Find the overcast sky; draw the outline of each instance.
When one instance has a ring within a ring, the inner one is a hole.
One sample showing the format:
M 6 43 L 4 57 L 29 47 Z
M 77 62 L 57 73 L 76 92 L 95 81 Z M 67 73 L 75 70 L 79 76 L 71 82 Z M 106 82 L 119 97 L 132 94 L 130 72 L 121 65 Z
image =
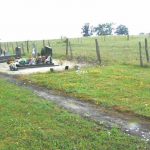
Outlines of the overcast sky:
M 150 0 L 0 0 L 0 20 L 1 18 L 0 25 L 0 37 L 1 41 L 20 40 L 46 39 L 60 38 L 62 36 L 73 37 L 77 37 L 81 36 L 81 29 L 84 23 L 90 23 L 90 25 L 96 26 L 101 23 L 112 22 L 117 25 L 122 24 L 127 26 L 129 30 L 130 34 L 137 34 L 141 32 L 146 32 L 144 33 L 150 32 L 150 21 L 149 14 Z

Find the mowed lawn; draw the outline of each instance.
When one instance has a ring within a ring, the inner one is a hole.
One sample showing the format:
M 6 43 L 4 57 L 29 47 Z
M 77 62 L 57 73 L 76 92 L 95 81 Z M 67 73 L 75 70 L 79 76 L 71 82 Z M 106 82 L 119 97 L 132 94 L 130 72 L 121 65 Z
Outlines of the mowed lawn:
M 30 80 L 34 83 L 47 88 L 57 90 L 69 95 L 74 96 L 86 101 L 89 101 L 98 105 L 114 109 L 118 111 L 127 112 L 132 112 L 139 115 L 150 117 L 150 68 L 146 67 L 144 68 L 134 65 L 113 65 L 115 66 L 94 67 L 81 69 L 76 71 L 74 70 L 62 72 L 58 72 L 50 73 L 52 72 L 44 73 L 40 73 L 22 77 L 24 79 Z
M 126 135 L 115 129 L 108 130 L 88 120 L 86 120 L 77 115 L 72 114 L 56 106 L 49 101 L 44 100 L 38 97 L 31 91 L 7 82 L 3 79 L 0 79 L 0 143 L 0 150 L 18 150 L 22 149 L 31 150 L 29 149 L 35 150 L 39 149 L 46 150 L 53 150 L 60 149 L 69 150 L 73 149 L 90 150 L 106 150 L 110 149 L 113 150 L 137 150 L 150 149 L 150 145 L 141 140 L 137 138 Z M 66 78 L 69 74 L 71 81 L 76 79 L 71 77 L 75 72 L 65 72 L 67 73 L 51 74 L 45 74 L 44 77 L 47 76 L 48 84 L 46 85 L 50 85 L 50 76 L 53 80 L 54 77 L 59 79 L 58 77 L 62 76 L 62 78 Z M 35 75 L 34 74 L 33 79 L 40 78 Z M 97 74 L 94 70 L 90 74 Z M 67 85 L 71 82 L 66 82 Z M 82 82 L 82 77 L 80 77 Z M 68 92 L 70 90 L 68 87 Z

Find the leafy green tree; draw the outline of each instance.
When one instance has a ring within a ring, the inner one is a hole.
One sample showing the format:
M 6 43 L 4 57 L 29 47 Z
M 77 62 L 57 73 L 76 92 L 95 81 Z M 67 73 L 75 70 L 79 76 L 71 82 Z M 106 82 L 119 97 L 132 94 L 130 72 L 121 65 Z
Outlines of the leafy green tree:
M 82 29 L 82 33 L 84 37 L 89 36 L 91 36 L 93 33 L 93 27 L 91 25 L 91 28 L 89 23 L 85 23 L 83 27 L 80 29 Z
M 116 29 L 115 33 L 118 35 L 129 35 L 129 33 L 128 28 L 124 25 L 119 25 Z
M 111 35 L 112 33 L 113 28 L 112 27 L 113 24 L 111 23 L 106 23 L 104 24 L 99 24 L 96 28 L 95 26 L 94 31 L 98 36 L 101 35 Z

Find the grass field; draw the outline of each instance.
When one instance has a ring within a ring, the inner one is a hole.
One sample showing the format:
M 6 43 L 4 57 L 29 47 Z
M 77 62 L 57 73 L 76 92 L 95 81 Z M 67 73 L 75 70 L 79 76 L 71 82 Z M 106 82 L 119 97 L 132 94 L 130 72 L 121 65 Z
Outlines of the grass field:
M 27 80 L 31 80 L 32 82 L 41 86 L 45 86 L 47 88 L 56 90 L 64 92 L 66 94 L 77 97 L 86 101 L 89 101 L 98 105 L 112 108 L 118 111 L 126 112 L 130 111 L 137 114 L 145 116 L 150 117 L 150 80 L 149 76 L 150 72 L 150 68 L 142 68 L 137 66 L 121 65 L 117 65 L 113 66 L 100 67 L 84 68 L 79 71 L 75 71 L 75 70 L 63 72 L 55 73 L 35 74 L 28 76 L 24 76 Z
M 107 130 L 103 127 L 96 124 L 90 121 L 83 119 L 77 115 L 74 115 L 64 110 L 59 108 L 50 102 L 42 99 L 33 94 L 31 91 L 21 88 L 9 83 L 4 80 L 0 79 L 0 92 L 1 90 L 0 99 L 0 150 L 14 150 L 19 149 L 33 150 L 42 149 L 46 150 L 65 149 L 65 150 L 76 149 L 86 150 L 88 149 L 101 150 L 105 150 L 109 149 L 114 150 L 120 149 L 125 150 L 139 150 L 150 149 L 150 145 L 149 145 L 137 138 L 126 135 L 122 133 L 116 129 Z
M 0 149 L 83 149 L 94 149 L 103 150 L 107 149 L 116 150 L 127 150 L 137 150 L 150 149 L 150 145 L 148 145 L 143 141 L 134 137 L 127 136 L 116 129 L 108 130 L 90 121 L 85 120 L 76 115 L 71 114 L 66 111 L 59 108 L 50 102 L 44 101 L 29 91 L 0 80 L 0 89 L 1 93 L 0 98 Z M 88 101 L 97 105 L 101 106 L 121 112 L 128 112 L 150 118 L 150 80 L 149 76 L 150 72 L 150 68 L 148 63 L 146 63 L 144 48 L 144 37 L 140 36 L 136 37 L 132 35 L 128 41 L 124 36 L 109 36 L 105 37 L 97 37 L 99 42 L 103 66 L 95 66 L 77 70 L 79 71 L 73 70 L 62 72 L 53 72 L 34 74 L 27 76 L 21 76 L 22 80 L 32 81 L 30 82 L 53 90 L 60 91 L 65 94 L 80 98 L 81 100 Z M 74 59 L 83 62 L 87 62 L 93 64 L 96 62 L 95 42 L 94 38 L 84 38 L 70 39 L 72 47 Z M 65 44 L 63 40 L 50 40 L 50 43 L 53 49 L 53 57 L 59 59 L 65 59 Z M 139 55 L 138 42 L 142 41 L 142 54 L 145 67 L 139 67 Z M 39 50 L 42 48 L 42 41 L 36 41 L 36 45 Z M 35 41 L 30 42 L 30 53 L 25 55 L 25 57 L 29 57 L 31 55 L 32 45 Z M 22 44 L 22 42 L 18 42 L 18 46 Z M 149 38 L 147 37 L 149 46 Z M 2 47 L 5 45 L 2 42 Z M 14 51 L 11 48 L 10 51 Z
M 142 36 L 131 36 L 129 41 L 126 36 L 107 36 L 105 37 L 101 36 L 96 38 L 98 39 L 100 47 L 103 67 L 98 67 L 86 69 L 82 71 L 78 74 L 74 71 L 70 72 L 61 73 L 36 74 L 31 77 L 27 77 L 37 84 L 39 84 L 48 88 L 62 91 L 65 93 L 78 97 L 85 100 L 89 100 L 94 103 L 107 107 L 115 108 L 119 111 L 131 111 L 134 113 L 150 117 L 150 81 L 149 77 L 150 71 L 149 63 L 146 62 L 144 43 L 145 37 L 150 45 L 150 37 Z M 78 59 L 80 61 L 89 62 L 93 63 L 96 59 L 95 48 L 95 38 L 87 37 L 89 38 L 70 39 L 72 46 L 74 58 Z M 51 41 L 54 48 L 54 55 L 57 58 L 65 57 L 65 43 L 58 40 Z M 138 42 L 140 41 L 142 44 L 142 55 L 144 64 L 148 67 L 140 67 Z

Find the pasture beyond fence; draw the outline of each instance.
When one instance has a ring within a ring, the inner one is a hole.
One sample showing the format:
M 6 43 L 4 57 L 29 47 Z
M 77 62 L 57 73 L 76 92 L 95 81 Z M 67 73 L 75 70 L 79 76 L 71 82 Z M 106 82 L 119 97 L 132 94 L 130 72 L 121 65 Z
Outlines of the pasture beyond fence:
M 143 64 L 145 63 L 149 63 L 149 54 L 148 56 L 150 37 L 140 36 L 130 36 L 130 40 L 125 36 L 100 36 L 98 37 L 93 37 L 73 38 L 69 38 L 71 39 L 64 38 L 53 40 L 30 41 L 10 42 L 1 42 L 0 44 L 0 48 L 10 53 L 10 54 L 14 54 L 15 52 L 15 47 L 18 46 L 22 48 L 22 53 L 24 57 L 28 57 L 32 56 L 32 48 L 36 48 L 39 53 L 45 44 L 46 45 L 52 47 L 53 51 L 53 58 L 56 59 L 63 59 L 74 60 L 79 62 L 95 64 L 107 65 L 120 64 L 128 64 L 139 65 L 142 59 Z M 140 40 L 141 49 L 139 54 L 139 52 L 139 42 Z

